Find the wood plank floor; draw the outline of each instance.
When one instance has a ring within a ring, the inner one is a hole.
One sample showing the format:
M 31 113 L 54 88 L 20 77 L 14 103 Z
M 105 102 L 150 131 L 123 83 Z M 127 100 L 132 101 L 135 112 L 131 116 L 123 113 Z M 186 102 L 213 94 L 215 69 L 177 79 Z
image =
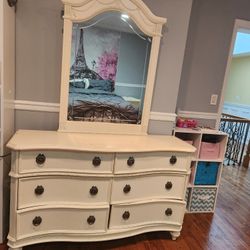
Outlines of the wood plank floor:
M 183 229 L 180 237 L 175 241 L 170 240 L 170 235 L 165 232 L 148 233 L 133 237 L 119 240 L 95 243 L 48 243 L 24 247 L 24 250 L 109 250 L 166 250 L 184 249 L 191 250 L 250 250 L 250 169 L 239 167 L 225 166 L 223 171 L 222 178 L 215 214 L 185 214 Z M 5 246 L 1 245 L 0 250 L 6 250 Z

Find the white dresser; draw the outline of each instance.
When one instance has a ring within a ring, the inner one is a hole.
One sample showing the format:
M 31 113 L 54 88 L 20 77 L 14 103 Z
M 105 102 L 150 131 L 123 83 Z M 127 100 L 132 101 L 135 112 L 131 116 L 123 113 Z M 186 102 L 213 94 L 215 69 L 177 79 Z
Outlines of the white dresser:
M 190 169 L 191 154 L 196 149 L 177 138 L 170 136 L 86 134 L 43 131 L 31 131 L 19 130 L 8 144 L 12 151 L 11 188 L 10 229 L 8 237 L 10 249 L 19 249 L 26 245 L 51 241 L 100 241 L 121 238 L 145 232 L 161 230 L 170 231 L 173 239 L 179 236 L 181 229 L 186 205 L 184 200 Z

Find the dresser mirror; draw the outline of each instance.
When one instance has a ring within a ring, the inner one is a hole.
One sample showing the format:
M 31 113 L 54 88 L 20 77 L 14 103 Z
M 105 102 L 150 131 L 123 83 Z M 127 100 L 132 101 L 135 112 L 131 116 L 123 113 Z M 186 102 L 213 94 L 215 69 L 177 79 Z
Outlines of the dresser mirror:
M 143 104 L 152 38 L 142 33 L 128 15 L 123 14 L 119 12 L 106 12 L 86 22 L 73 23 L 72 35 L 70 71 L 69 81 L 68 120 L 73 121 L 105 122 L 131 124 L 141 124 L 141 116 L 143 112 Z
M 140 134 L 145 134 L 147 130 L 157 61 L 162 25 L 166 19 L 154 16 L 142 1 L 134 0 L 127 0 L 109 1 L 63 0 L 65 5 L 64 26 L 64 35 L 60 113 L 60 124 L 59 131 Z

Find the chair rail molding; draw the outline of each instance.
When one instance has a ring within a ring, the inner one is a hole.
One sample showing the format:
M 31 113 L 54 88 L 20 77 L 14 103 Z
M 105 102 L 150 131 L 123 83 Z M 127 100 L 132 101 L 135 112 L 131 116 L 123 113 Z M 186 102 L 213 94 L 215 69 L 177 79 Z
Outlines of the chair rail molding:
M 34 101 L 22 100 L 14 100 L 14 109 L 17 110 L 35 111 L 50 112 L 59 113 L 59 103 L 38 102 Z
M 189 111 L 179 110 L 178 112 L 178 116 L 185 118 L 190 118 L 203 119 L 212 120 L 216 120 L 218 116 L 218 113 L 214 113 L 202 112 Z
M 14 109 L 17 110 L 33 111 L 48 112 L 59 113 L 60 106 L 59 103 L 38 102 L 35 101 L 21 100 L 14 100 Z M 177 115 L 175 113 L 171 113 L 159 112 L 151 111 L 150 114 L 150 120 L 167 121 L 171 122 L 175 122 L 176 118 Z

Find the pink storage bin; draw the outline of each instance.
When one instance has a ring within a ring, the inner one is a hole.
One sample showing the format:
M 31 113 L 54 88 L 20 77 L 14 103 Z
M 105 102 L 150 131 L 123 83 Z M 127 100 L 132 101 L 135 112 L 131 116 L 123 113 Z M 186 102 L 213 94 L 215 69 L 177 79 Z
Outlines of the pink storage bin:
M 219 158 L 220 150 L 220 143 L 215 143 L 201 142 L 200 153 L 199 158 L 206 159 L 217 159 Z
M 193 141 L 191 140 L 186 140 L 184 141 L 191 145 L 193 145 Z

